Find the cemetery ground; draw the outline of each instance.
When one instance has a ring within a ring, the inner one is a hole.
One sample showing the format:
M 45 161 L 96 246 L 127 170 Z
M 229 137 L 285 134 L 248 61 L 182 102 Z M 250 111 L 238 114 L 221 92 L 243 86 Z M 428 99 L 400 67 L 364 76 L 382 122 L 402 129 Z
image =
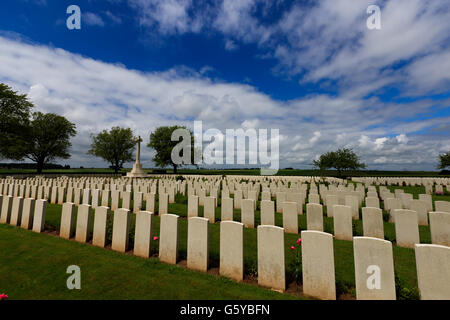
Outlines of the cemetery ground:
M 144 259 L 136 256 L 117 252 L 51 236 L 45 233 L 39 234 L 7 225 L 0 225 L 0 274 L 5 275 L 1 281 L 2 290 L 9 295 L 9 300 L 81 299 L 86 300 L 96 300 L 100 299 L 117 300 L 140 299 L 163 300 L 220 299 L 225 300 L 243 299 L 247 300 L 256 299 L 294 299 L 295 297 L 282 294 L 247 284 L 241 284 L 226 278 L 198 272 L 159 262 L 157 258 Z M 67 267 L 74 264 L 81 268 L 81 290 L 67 290 L 66 281 L 69 275 L 66 271 Z M 14 251 L 6 249 L 14 247 Z
M 387 171 L 366 170 L 362 171 L 352 171 L 347 174 L 357 177 L 361 176 L 374 177 L 446 177 L 450 176 L 433 171 Z M 192 169 L 182 168 L 177 170 L 177 174 L 184 175 L 188 175 L 192 174 L 199 175 L 231 175 L 256 176 L 261 174 L 260 169 Z M 69 169 L 44 169 L 42 174 L 49 174 L 68 175 L 77 174 L 81 175 L 100 174 L 114 174 L 114 170 L 105 168 L 71 168 Z M 276 175 L 279 176 L 318 176 L 322 175 L 328 177 L 337 177 L 337 171 L 333 170 L 327 170 L 323 171 L 312 169 L 279 169 Z M 28 169 L 0 168 L 0 175 L 6 176 L 8 175 L 35 174 L 37 169 Z M 156 174 L 161 173 L 161 169 L 154 169 L 148 168 L 143 170 L 150 174 Z M 118 175 L 124 175 L 132 169 L 126 168 L 119 171 Z M 168 174 L 174 174 L 173 169 L 163 169 Z
M 62 206 L 49 204 L 47 208 L 44 234 L 36 234 L 4 225 L 0 225 L 0 260 L 5 262 L 0 267 L 0 274 L 10 274 L 2 288 L 10 294 L 11 298 L 24 299 L 280 299 L 303 298 L 300 285 L 295 282 L 301 279 L 300 269 L 294 263 L 295 254 L 301 248 L 295 244 L 300 235 L 285 233 L 286 278 L 287 289 L 284 295 L 257 286 L 257 230 L 250 228 L 244 228 L 244 262 L 245 276 L 244 283 L 239 283 L 218 276 L 219 257 L 220 201 L 216 213 L 216 223 L 210 225 L 210 271 L 206 274 L 188 270 L 184 268 L 187 250 L 187 197 L 177 194 L 174 203 L 169 205 L 169 213 L 180 215 L 179 256 L 180 264 L 176 266 L 160 263 L 157 258 L 159 241 L 152 242 L 152 257 L 148 260 L 131 255 L 134 241 L 135 214 L 131 218 L 129 251 L 124 254 L 50 236 L 59 234 L 59 230 Z M 385 239 L 393 242 L 393 250 L 396 280 L 397 299 L 419 299 L 414 249 L 398 247 L 395 243 L 395 227 L 393 223 L 389 223 L 387 214 L 383 209 Z M 334 239 L 336 287 L 338 299 L 355 299 L 355 291 L 353 242 Z M 64 270 L 71 264 L 80 265 L 82 272 L 82 290 L 68 290 L 65 286 L 67 275 Z M 400 188 L 413 195 L 416 200 L 419 194 L 425 192 L 424 187 L 407 187 L 387 186 L 391 191 Z M 420 243 L 431 243 L 430 226 L 419 226 L 420 236 Z M 326 206 L 324 206 L 324 232 L 333 233 L 333 218 L 326 217 Z M 360 220 L 353 221 L 353 236 L 363 236 L 361 213 L 360 209 Z M 113 217 L 111 215 L 107 229 L 108 250 L 111 245 Z M 298 215 L 300 231 L 306 229 L 306 214 Z M 153 236 L 159 236 L 159 216 L 154 217 Z M 433 195 L 433 201 L 438 200 L 450 201 L 450 195 Z M 275 225 L 282 226 L 282 215 L 276 212 Z M 259 203 L 255 215 L 256 226 L 260 221 Z M 234 210 L 234 221 L 240 221 L 240 210 Z M 1 247 L 15 247 L 16 251 L 5 250 Z M 199 205 L 199 216 L 203 216 L 203 207 Z M 307 212 L 304 206 L 303 213 Z

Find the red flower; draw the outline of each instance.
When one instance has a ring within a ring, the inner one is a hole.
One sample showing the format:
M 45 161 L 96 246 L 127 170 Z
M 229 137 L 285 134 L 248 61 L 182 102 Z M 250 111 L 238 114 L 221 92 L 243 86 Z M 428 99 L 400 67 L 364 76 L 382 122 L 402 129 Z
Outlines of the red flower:
M 293 246 L 290 247 L 291 250 L 295 250 L 295 247 Z
M 0 300 L 4 300 L 8 299 L 8 295 L 4 294 L 0 294 Z
M 302 239 L 300 238 L 296 241 L 297 245 L 299 245 L 300 247 Z
M 154 236 L 153 239 L 155 241 L 157 241 L 159 239 L 158 236 Z

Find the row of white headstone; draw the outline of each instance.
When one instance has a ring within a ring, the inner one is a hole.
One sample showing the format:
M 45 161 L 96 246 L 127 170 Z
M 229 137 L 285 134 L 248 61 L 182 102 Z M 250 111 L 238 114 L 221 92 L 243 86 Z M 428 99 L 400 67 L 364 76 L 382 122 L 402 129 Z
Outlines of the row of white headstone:
M 396 299 L 393 254 L 391 242 L 371 237 L 353 237 L 356 292 L 357 299 Z M 333 239 L 333 235 L 319 231 L 310 230 L 301 232 L 303 294 L 320 299 L 336 299 Z M 450 247 L 435 245 L 416 244 L 415 248 L 418 282 L 421 299 L 450 299 L 450 274 L 448 266 L 450 265 Z M 280 227 L 260 224 L 257 229 L 257 245 L 258 285 L 282 291 L 286 289 L 285 266 L 285 230 Z M 244 224 L 232 221 L 222 221 L 220 225 L 220 274 L 241 282 L 244 277 Z M 207 272 L 209 265 L 209 243 L 210 223 L 207 218 L 191 217 L 188 221 L 187 248 L 187 268 Z M 90 240 L 90 223 L 93 210 L 90 205 L 79 205 L 75 223 L 74 203 L 64 203 L 62 208 L 60 232 L 60 237 L 70 239 L 75 233 L 75 240 L 84 243 Z M 179 231 L 180 217 L 172 214 L 164 214 L 160 216 L 159 245 L 159 259 L 163 262 L 173 264 L 178 263 Z M 136 222 L 133 253 L 138 256 L 146 258 L 150 257 L 154 230 L 154 213 L 146 211 L 141 211 L 136 214 Z M 111 249 L 125 253 L 128 249 L 131 215 L 130 210 L 121 208 L 114 212 Z M 92 245 L 105 247 L 107 227 L 110 214 L 109 207 L 95 207 Z M 29 209 L 22 214 L 20 226 L 28 230 L 32 220 L 33 231 L 42 232 L 45 219 L 46 200 L 37 200 L 35 210 Z M 9 221 L 2 221 L 16 226 L 19 218 L 16 214 L 12 214 Z M 19 200 L 13 200 L 13 212 L 17 211 Z M 29 208 L 35 200 L 27 199 L 25 207 Z
M 395 223 L 396 241 L 398 246 L 413 248 L 415 244 L 420 244 L 418 212 L 411 210 L 396 209 L 391 212 L 396 219 Z M 355 212 L 351 206 L 337 205 L 331 206 L 328 202 L 328 211 L 329 217 L 333 217 L 334 234 L 337 239 L 351 241 L 353 237 L 352 220 L 359 219 L 359 210 Z M 431 236 L 433 244 L 450 246 L 450 212 L 429 212 Z M 373 237 L 384 239 L 384 227 L 382 209 L 373 207 L 363 207 L 362 212 L 363 232 L 365 236 Z M 298 215 L 303 213 L 297 202 L 283 202 L 282 219 L 283 229 L 288 233 L 298 234 L 299 230 Z M 307 230 L 324 231 L 323 208 L 321 204 L 307 203 L 306 208 L 306 214 Z M 242 199 L 241 221 L 246 228 L 255 228 L 255 201 L 251 199 Z M 273 201 L 261 200 L 260 225 L 275 225 L 275 205 Z M 213 197 L 205 197 L 203 216 L 208 219 L 210 223 L 216 223 L 216 206 L 217 200 Z M 221 221 L 234 221 L 233 198 L 224 198 L 221 204 Z M 188 217 L 197 217 L 199 213 L 199 197 L 191 195 L 188 199 Z
M 395 215 L 402 216 L 396 224 L 397 245 L 407 247 L 413 247 L 415 243 L 420 243 L 418 225 L 428 225 L 428 212 L 431 201 L 427 202 L 423 200 L 412 200 L 412 194 L 397 193 L 401 198 L 385 198 L 385 207 L 391 214 L 391 222 L 395 221 Z M 359 219 L 359 204 L 355 196 L 349 195 L 345 196 L 345 202 L 348 206 L 338 205 L 337 195 L 327 194 L 326 198 L 328 218 L 334 216 L 335 206 L 339 212 L 338 216 L 334 219 L 335 236 L 340 239 L 352 240 L 352 219 Z M 111 210 L 119 209 L 119 201 L 122 197 L 122 208 L 131 209 L 131 191 L 103 190 L 100 197 L 100 190 L 79 189 L 75 188 L 75 205 L 80 204 L 82 190 L 82 204 L 91 204 L 93 208 L 100 206 L 109 206 L 109 199 L 111 199 Z M 302 214 L 302 203 L 300 194 L 277 192 L 277 211 L 283 213 L 283 226 L 287 233 L 298 233 L 298 219 L 297 214 Z M 429 212 L 432 240 L 434 244 L 450 245 L 450 228 L 449 215 L 444 212 L 450 212 L 450 202 L 444 201 L 435 201 L 436 212 Z M 221 221 L 233 221 L 233 208 L 241 208 L 241 221 L 245 227 L 254 228 L 256 203 L 255 199 L 243 199 L 238 197 L 238 199 L 228 198 L 222 198 L 221 209 Z M 380 235 L 377 237 L 383 238 L 383 223 L 381 209 L 376 210 L 376 203 L 370 203 L 371 198 L 365 198 L 370 207 L 363 208 L 363 219 L 364 235 Z M 322 205 L 309 202 L 306 206 L 307 224 L 307 230 L 323 231 L 323 213 Z M 134 204 L 134 213 L 140 212 L 145 197 L 147 211 L 155 212 L 155 193 L 133 192 Z M 270 200 L 261 200 L 261 225 L 275 225 L 274 202 Z M 211 223 L 215 223 L 216 217 L 217 197 L 207 197 L 203 194 L 204 217 L 208 218 Z M 174 188 L 170 194 L 163 193 L 159 194 L 159 204 L 158 213 L 163 214 L 168 213 L 169 204 L 174 202 Z M 198 216 L 198 208 L 201 197 L 193 195 L 188 195 L 188 217 Z M 58 192 L 52 192 L 59 195 L 59 203 L 66 199 L 72 199 L 70 188 L 65 196 L 63 187 L 57 187 Z M 5 201 L 2 213 L 12 209 L 12 197 L 4 197 Z M 410 196 L 405 206 L 414 210 L 401 210 L 403 201 L 406 195 Z M 281 201 L 287 199 L 286 195 L 295 195 L 297 202 Z M 16 206 L 21 206 L 22 198 Z M 240 205 L 235 206 L 239 199 Z M 263 191 L 262 199 L 265 199 Z M 51 202 L 56 203 L 55 198 Z

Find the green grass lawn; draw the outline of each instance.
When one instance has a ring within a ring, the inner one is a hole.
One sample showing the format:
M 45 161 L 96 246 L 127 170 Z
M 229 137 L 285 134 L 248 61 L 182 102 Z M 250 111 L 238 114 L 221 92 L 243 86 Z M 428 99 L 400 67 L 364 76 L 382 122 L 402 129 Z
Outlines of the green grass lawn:
M 38 234 L 7 225 L 0 225 L 0 293 L 7 293 L 10 299 L 247 299 L 298 299 L 293 296 L 279 293 L 249 284 L 239 283 L 214 275 L 189 270 L 185 268 L 162 263 L 156 258 L 145 259 L 63 239 L 45 234 Z M 78 265 L 81 270 L 81 290 L 69 290 L 66 286 L 67 279 L 70 275 L 65 271 L 69 265 Z

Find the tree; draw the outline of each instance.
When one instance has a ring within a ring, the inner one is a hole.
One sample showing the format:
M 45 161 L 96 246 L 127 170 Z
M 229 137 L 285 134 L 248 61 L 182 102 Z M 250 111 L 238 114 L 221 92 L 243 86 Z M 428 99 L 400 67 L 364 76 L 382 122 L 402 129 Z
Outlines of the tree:
M 123 167 L 124 163 L 133 161 L 133 154 L 136 144 L 136 140 L 131 129 L 127 128 L 113 127 L 109 132 L 105 130 L 95 136 L 91 134 L 92 141 L 91 148 L 87 153 L 102 158 L 106 161 L 109 162 L 116 173 Z
M 325 174 L 325 170 L 326 170 L 333 167 L 335 162 L 336 162 L 336 153 L 334 152 L 328 152 L 326 153 L 321 155 L 318 160 L 313 160 L 313 165 L 318 168 L 321 172 L 321 178 L 323 179 Z
M 33 119 L 30 124 L 29 136 L 26 145 L 26 157 L 37 163 L 37 172 L 41 174 L 44 165 L 57 158 L 67 159 L 71 157 L 67 150 L 71 147 L 70 138 L 76 135 L 76 126 L 64 117 L 51 113 L 44 114 L 40 112 L 33 113 Z
M 450 151 L 447 152 L 447 153 L 440 155 L 439 156 L 439 164 L 438 169 L 445 169 L 446 167 L 450 167 Z
M 175 130 L 180 129 L 188 129 L 183 126 L 163 126 L 158 128 L 150 134 L 150 141 L 147 146 L 154 149 L 156 153 L 152 160 L 157 166 L 164 167 L 169 165 L 173 167 L 175 173 L 177 173 L 177 169 L 180 164 L 173 163 L 171 155 L 172 150 L 180 141 L 171 141 L 172 134 Z M 191 154 L 191 163 L 193 163 L 194 155 L 195 151 L 194 146 L 194 138 L 192 133 L 190 130 L 191 136 L 191 143 L 192 147 Z
M 322 171 L 326 170 L 330 168 L 334 167 L 334 163 L 336 162 L 336 152 L 328 152 L 326 153 L 321 155 L 318 160 L 313 160 L 313 165 L 318 168 Z
M 27 143 L 30 127 L 30 111 L 33 107 L 32 103 L 28 101 L 26 95 L 20 95 L 5 84 L 0 83 L 0 158 L 19 160 L 23 159 L 26 155 Z
M 338 171 L 338 176 L 341 177 L 343 171 L 348 170 L 354 170 L 367 168 L 365 164 L 361 162 L 359 158 L 353 150 L 344 148 L 345 149 L 338 149 L 337 151 L 329 152 L 321 155 L 318 160 L 313 160 L 313 165 L 317 167 L 322 171 L 327 169 L 334 168 Z

